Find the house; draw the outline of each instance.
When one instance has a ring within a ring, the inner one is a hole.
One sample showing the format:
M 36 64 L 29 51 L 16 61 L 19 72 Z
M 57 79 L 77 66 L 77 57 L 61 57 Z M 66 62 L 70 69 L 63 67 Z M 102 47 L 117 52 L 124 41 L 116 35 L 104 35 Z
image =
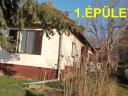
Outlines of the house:
M 76 32 L 74 31 L 70 32 L 63 30 L 58 31 L 56 28 L 53 28 L 51 33 L 50 31 L 46 32 L 42 29 L 40 22 L 35 22 L 34 24 L 28 27 L 21 29 L 17 27 L 10 27 L 8 32 L 6 32 L 6 36 L 11 37 L 10 41 L 13 45 L 11 50 L 7 51 L 6 51 L 2 48 L 0 48 L 0 74 L 3 75 L 10 75 L 16 77 L 25 78 L 42 79 L 40 80 L 51 79 L 60 78 L 60 77 L 64 71 L 66 69 L 75 65 L 79 68 L 81 64 L 81 58 L 86 54 L 82 55 L 83 49 L 87 49 L 86 55 L 87 54 L 93 54 L 94 50 L 92 47 L 81 32 Z M 64 15 L 61 12 L 54 8 L 53 11 L 53 15 L 57 10 L 57 14 L 61 14 L 62 17 Z M 41 6 L 41 12 L 44 12 L 46 8 L 48 6 L 42 5 Z M 73 20 L 65 18 L 66 23 Z M 47 8 L 51 12 L 52 8 Z M 77 29 L 75 28 L 69 27 L 73 30 Z M 71 21 L 69 25 L 73 26 Z M 48 24 L 49 26 L 49 22 L 47 22 Z
M 12 36 L 15 41 L 11 41 L 14 42 L 18 42 L 13 50 L 13 52 L 11 53 L 4 51 L 1 47 L 0 52 L 0 73 L 1 75 L 5 74 L 6 75 L 10 75 L 18 77 L 32 78 L 41 79 L 52 79 L 57 78 L 58 74 L 58 69 L 62 71 L 63 70 L 67 67 L 73 66 L 74 62 L 77 62 L 77 66 L 80 66 L 82 50 L 83 47 L 86 46 L 89 48 L 91 48 L 91 50 L 86 53 L 92 54 L 93 49 L 89 43 L 83 35 L 84 34 L 78 33 L 74 33 L 76 34 L 70 33 L 65 33 L 61 35 L 58 34 L 57 30 L 53 29 L 54 35 L 50 37 L 50 40 L 46 35 L 46 33 L 45 32 L 42 36 L 42 29 L 40 28 L 25 28 L 22 30 L 18 30 L 15 28 L 11 28 L 9 32 L 9 36 Z

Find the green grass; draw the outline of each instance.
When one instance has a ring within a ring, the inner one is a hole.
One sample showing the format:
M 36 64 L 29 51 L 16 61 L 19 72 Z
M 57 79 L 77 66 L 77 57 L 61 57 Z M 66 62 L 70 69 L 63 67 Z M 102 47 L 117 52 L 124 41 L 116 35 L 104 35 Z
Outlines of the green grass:
M 20 79 L 8 76 L 0 76 L 0 85 L 4 85 L 7 84 L 5 85 L 11 84 L 12 85 L 25 83 L 33 81 L 33 80 Z
M 0 96 L 28 96 L 26 93 L 25 88 L 24 90 L 24 85 L 21 83 L 25 83 L 33 81 L 31 80 L 19 79 L 11 77 L 5 76 L 0 76 Z M 31 96 L 42 96 L 40 95 L 28 95 Z
M 21 87 L 23 86 L 19 86 L 7 85 L 2 85 L 4 86 L 0 86 L 0 96 L 24 96 L 25 94 L 25 90 Z
M 27 82 L 28 82 L 28 80 L 20 79 L 18 79 L 6 76 L 0 76 L 0 96 L 24 96 L 25 92 L 25 89 L 24 91 L 22 83 Z

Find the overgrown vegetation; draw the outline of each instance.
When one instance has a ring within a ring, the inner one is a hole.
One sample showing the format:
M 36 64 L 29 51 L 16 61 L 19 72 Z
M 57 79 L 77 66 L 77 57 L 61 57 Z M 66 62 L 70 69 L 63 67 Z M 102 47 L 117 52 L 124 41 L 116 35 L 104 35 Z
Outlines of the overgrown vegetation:
M 21 84 L 24 83 L 31 82 L 32 80 L 19 79 L 11 77 L 3 76 L 1 76 L 0 79 L 0 96 L 49 96 L 45 93 L 40 93 L 36 91 L 32 90 L 31 91 L 29 90 L 27 91 L 25 90 L 23 85 Z M 96 82 L 98 83 L 97 81 L 93 80 L 87 80 L 87 82 L 80 83 L 80 81 L 82 81 L 84 80 L 80 80 L 80 79 L 79 77 L 76 81 L 76 79 L 70 79 L 71 81 L 69 82 L 65 81 L 69 84 L 70 83 L 70 84 L 69 86 L 68 84 L 68 88 L 72 88 L 70 89 L 69 90 L 69 92 L 73 92 L 71 91 L 76 90 L 76 93 L 73 95 L 71 96 L 77 96 L 75 95 L 78 91 L 82 92 L 81 93 L 81 94 L 81 95 L 76 95 L 79 96 L 86 96 L 84 95 L 82 95 L 83 91 L 84 92 L 84 90 L 87 90 L 85 91 L 86 93 L 88 89 L 88 92 L 91 92 L 89 93 L 88 94 L 92 93 L 90 94 L 93 94 L 94 90 L 96 92 L 97 85 Z M 127 96 L 128 92 L 128 85 L 124 83 L 120 82 L 118 82 L 117 85 L 116 90 L 116 94 L 118 94 L 114 96 Z M 45 86 L 48 87 L 60 89 L 63 89 L 64 87 L 64 86 L 65 85 L 60 82 L 53 82 L 49 83 L 46 83 Z M 83 89 L 86 84 L 88 86 L 85 86 L 90 88 L 85 89 L 83 90 Z M 112 89 L 111 86 L 113 86 L 109 82 L 110 89 L 111 89 Z M 78 87 L 79 89 L 81 84 L 81 89 L 82 90 L 78 90 Z M 109 89 L 107 89 L 108 87 L 106 85 L 105 89 L 106 88 L 108 91 Z M 98 95 L 90 95 L 92 96 L 96 96 Z M 69 93 L 67 96 L 70 96 Z M 66 85 L 65 87 L 67 87 L 67 85 Z M 75 89 L 72 89 L 73 87 Z M 68 89 L 66 89 L 64 90 L 68 90 Z M 113 90 L 111 90 L 112 92 L 113 92 Z M 77 83 L 77 87 L 76 85 Z M 65 96 L 67 95 L 63 95 Z M 72 81 L 73 80 L 75 81 Z M 82 85 L 83 84 L 85 85 Z M 89 95 L 86 95 L 87 96 Z M 79 79 L 79 81 L 78 80 Z
M 80 71 L 74 72 L 71 74 L 67 74 L 65 82 L 65 91 L 64 96 L 116 96 L 116 84 L 115 80 L 111 78 L 107 69 L 101 69 L 98 74 L 93 73 L 86 71 L 88 70 L 87 67 L 88 69 L 87 65 L 84 70 Z

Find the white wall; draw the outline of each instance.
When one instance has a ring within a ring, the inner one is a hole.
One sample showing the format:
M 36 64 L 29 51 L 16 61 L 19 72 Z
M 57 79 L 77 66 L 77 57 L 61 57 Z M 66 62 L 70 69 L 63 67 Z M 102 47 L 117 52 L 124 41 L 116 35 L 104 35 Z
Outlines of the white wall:
M 37 55 L 23 54 L 10 54 L 6 52 L 5 52 L 0 49 L 0 63 L 16 64 L 19 65 L 33 66 L 38 67 L 43 67 L 56 69 L 57 67 L 58 56 L 59 46 L 59 35 L 56 31 L 55 33 L 57 33 L 53 36 L 51 36 L 51 39 L 48 39 L 44 33 L 44 35 L 42 39 L 42 48 L 41 55 Z M 82 44 L 72 35 L 69 37 L 64 34 L 63 36 L 62 49 L 61 67 L 61 69 L 64 69 L 65 65 L 71 66 L 73 63 L 73 58 L 71 57 L 72 47 L 72 42 L 75 42 L 77 44 L 78 52 L 79 57 L 75 58 L 79 60 L 81 52 L 81 46 Z
M 41 63 L 44 67 L 57 68 L 58 53 L 59 49 L 59 34 L 56 32 L 54 36 L 51 36 L 51 39 L 48 39 L 46 36 L 46 34 L 44 34 L 42 44 L 42 53 L 41 51 L 42 60 L 41 58 L 42 63 Z
M 82 44 L 80 43 L 76 37 L 75 38 L 73 34 L 72 34 L 69 36 L 63 35 L 63 42 L 62 49 L 63 47 L 62 54 L 62 60 L 61 67 L 63 70 L 64 66 L 64 65 L 71 66 L 73 65 L 73 62 L 74 60 L 77 61 L 77 64 L 81 63 L 79 62 L 78 61 L 80 61 L 81 49 Z M 74 58 L 72 56 L 72 45 L 73 41 L 75 43 L 77 48 L 78 54 L 78 56 Z

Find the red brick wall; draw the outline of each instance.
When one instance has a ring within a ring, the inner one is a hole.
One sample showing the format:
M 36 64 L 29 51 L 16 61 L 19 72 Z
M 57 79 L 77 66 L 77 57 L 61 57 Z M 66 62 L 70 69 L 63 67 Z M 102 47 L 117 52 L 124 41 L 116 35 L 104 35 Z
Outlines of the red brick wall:
M 55 69 L 45 68 L 39 67 L 25 66 L 20 65 L 6 64 L 1 64 L 0 62 L 0 74 L 7 75 L 15 76 L 16 77 L 26 78 L 39 79 L 41 80 L 48 79 L 46 80 L 51 79 L 55 79 L 56 78 L 56 74 L 57 70 Z
M 27 78 L 34 79 L 43 80 L 47 80 L 56 79 L 57 77 L 57 69 L 44 68 L 40 67 L 25 66 L 12 64 L 4 64 L 0 63 L 0 74 L 4 75 L 8 75 L 21 78 Z M 72 72 L 78 71 L 80 69 L 73 67 L 69 66 L 65 66 L 65 70 L 61 70 L 61 78 L 63 79 L 65 74 Z

